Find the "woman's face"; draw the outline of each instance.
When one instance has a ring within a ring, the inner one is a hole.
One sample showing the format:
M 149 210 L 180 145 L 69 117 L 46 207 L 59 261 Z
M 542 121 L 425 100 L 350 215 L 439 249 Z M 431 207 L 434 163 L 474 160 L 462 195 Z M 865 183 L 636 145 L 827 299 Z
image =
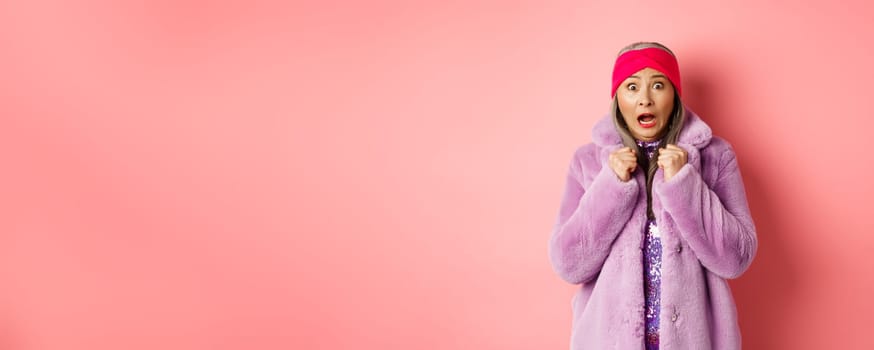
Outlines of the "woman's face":
M 623 81 L 617 89 L 616 96 L 619 108 L 631 134 L 635 139 L 645 141 L 654 141 L 660 139 L 666 132 L 671 112 L 673 111 L 675 90 L 667 77 L 657 70 L 650 68 L 644 68 Z

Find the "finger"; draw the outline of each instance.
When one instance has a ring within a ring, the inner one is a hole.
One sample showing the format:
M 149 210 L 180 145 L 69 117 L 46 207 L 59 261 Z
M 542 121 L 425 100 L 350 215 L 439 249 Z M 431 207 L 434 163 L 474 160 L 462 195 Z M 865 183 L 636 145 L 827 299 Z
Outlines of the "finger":
M 626 169 L 630 167 L 635 166 L 637 163 L 635 158 L 629 158 L 616 157 L 616 158 L 611 160 L 611 167 L 615 168 Z
M 687 154 L 687 151 L 684 149 L 678 146 L 674 145 L 669 145 L 673 151 L 680 154 L 685 155 Z
M 680 163 L 685 163 L 687 160 L 687 154 L 680 152 L 672 151 L 668 151 L 659 155 L 659 161 L 670 161 Z
M 664 159 L 666 160 L 661 160 L 657 161 L 658 166 L 662 168 L 669 168 L 673 167 L 679 163 L 677 163 L 669 159 Z
M 675 154 L 663 154 L 658 157 L 658 161 L 672 161 L 680 158 L 679 157 L 679 156 Z
M 670 147 L 671 145 L 668 146 L 668 147 L 660 149 L 660 153 L 666 153 L 673 154 L 686 152 L 682 149 L 674 147 Z
M 671 150 L 666 150 L 662 152 L 660 152 L 660 156 L 675 157 L 684 157 L 686 156 L 685 152 L 681 151 Z
M 635 155 L 628 153 L 624 153 L 626 154 L 619 154 L 615 155 L 615 159 L 626 161 L 636 161 L 636 159 L 637 159 Z
M 659 153 L 662 154 L 676 155 L 684 153 L 682 152 L 684 151 L 671 148 L 662 148 Z
M 637 162 L 637 157 L 632 154 L 624 154 L 616 156 L 616 159 L 626 162 Z
M 617 152 L 629 152 L 633 150 L 631 147 L 626 146 L 618 149 Z

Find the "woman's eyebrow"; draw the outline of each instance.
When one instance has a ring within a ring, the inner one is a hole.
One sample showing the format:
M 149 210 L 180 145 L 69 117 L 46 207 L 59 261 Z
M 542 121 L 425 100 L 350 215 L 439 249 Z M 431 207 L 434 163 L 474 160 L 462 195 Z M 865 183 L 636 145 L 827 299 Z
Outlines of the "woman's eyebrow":
M 665 75 L 659 74 L 657 74 L 650 77 L 651 78 L 663 78 L 667 79 Z M 632 78 L 641 79 L 640 77 L 635 75 L 632 75 L 627 78 Z

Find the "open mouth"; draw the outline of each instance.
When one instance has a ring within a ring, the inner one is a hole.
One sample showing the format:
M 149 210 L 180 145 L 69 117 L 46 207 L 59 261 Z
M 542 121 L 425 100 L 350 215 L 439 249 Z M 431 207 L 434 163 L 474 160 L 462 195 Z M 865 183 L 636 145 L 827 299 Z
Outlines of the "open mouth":
M 653 114 L 649 113 L 644 113 L 640 115 L 639 115 L 637 119 L 640 126 L 645 128 L 649 128 L 655 126 L 656 124 L 656 118 Z

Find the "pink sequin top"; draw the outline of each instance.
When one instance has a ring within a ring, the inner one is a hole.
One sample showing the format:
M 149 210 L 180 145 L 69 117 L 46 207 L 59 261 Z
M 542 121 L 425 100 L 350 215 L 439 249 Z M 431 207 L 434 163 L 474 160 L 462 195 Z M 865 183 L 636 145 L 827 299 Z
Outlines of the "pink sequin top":
M 662 249 L 658 227 L 655 218 L 648 218 L 645 228 L 645 234 L 643 256 L 645 307 L 645 350 L 655 350 L 659 349 L 659 326 L 661 270 Z M 653 141 L 647 142 L 638 140 L 637 144 L 647 155 L 651 161 L 655 161 L 653 157 L 658 147 L 660 141 Z

